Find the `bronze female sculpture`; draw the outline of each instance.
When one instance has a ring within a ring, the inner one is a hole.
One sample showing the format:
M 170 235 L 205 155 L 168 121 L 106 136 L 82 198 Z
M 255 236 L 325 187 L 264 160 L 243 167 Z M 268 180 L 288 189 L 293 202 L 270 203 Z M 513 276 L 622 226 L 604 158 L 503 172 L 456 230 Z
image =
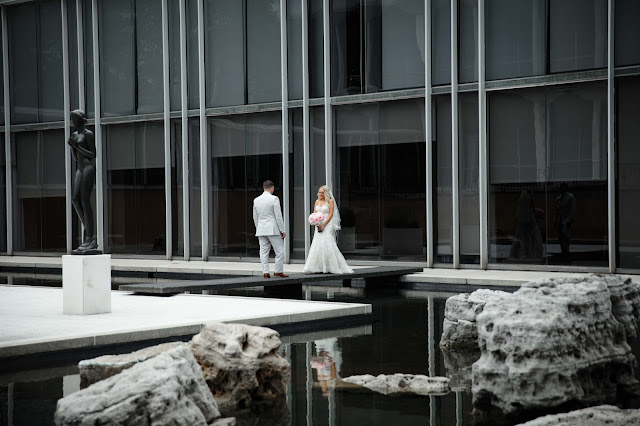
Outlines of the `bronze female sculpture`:
M 69 114 L 75 130 L 68 140 L 72 155 L 77 165 L 72 193 L 72 203 L 83 226 L 83 242 L 77 249 L 73 250 L 72 254 L 94 254 L 101 253 L 98 249 L 93 209 L 91 203 L 91 196 L 96 177 L 96 151 L 94 135 L 90 130 L 86 129 L 86 115 L 82 110 L 76 109 Z

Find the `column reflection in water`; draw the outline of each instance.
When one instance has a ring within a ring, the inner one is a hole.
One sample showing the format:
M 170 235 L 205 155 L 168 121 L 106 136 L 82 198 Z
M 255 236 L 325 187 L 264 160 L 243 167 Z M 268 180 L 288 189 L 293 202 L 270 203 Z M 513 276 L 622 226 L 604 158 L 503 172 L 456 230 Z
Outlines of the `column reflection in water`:
M 163 140 L 163 122 L 146 122 L 139 123 L 104 126 L 104 135 L 106 158 L 106 190 L 107 228 L 105 233 L 107 237 L 107 249 L 112 253 L 143 254 L 164 254 L 166 251 L 165 234 L 164 157 Z
M 51 130 L 35 132 L 22 132 L 14 133 L 12 139 L 12 151 L 15 156 L 15 164 L 13 172 L 14 186 L 13 223 L 14 251 L 66 252 L 65 187 L 64 130 Z
M 434 230 L 434 259 L 436 263 L 452 263 L 453 212 L 452 207 L 452 164 L 451 141 L 451 95 L 434 96 L 434 102 L 432 122 L 434 126 L 432 134 L 435 139 L 432 141 L 433 157 L 435 161 L 432 170 L 435 189 L 434 194 L 434 205 L 432 206 Z
M 640 269 L 640 227 L 637 223 L 636 213 L 640 204 L 640 145 L 637 138 L 640 133 L 640 120 L 637 119 L 640 107 L 637 101 L 640 96 L 640 77 L 618 78 L 616 95 L 618 148 L 617 157 L 617 196 L 617 239 L 619 246 L 618 267 Z
M 274 181 L 276 188 L 275 195 L 279 197 L 282 205 L 282 164 L 281 119 L 279 111 L 247 115 L 209 118 L 209 137 L 211 161 L 210 229 L 211 255 L 231 254 L 257 257 L 259 248 L 252 217 L 252 200 L 263 192 L 262 182 L 268 179 Z
M 489 178 L 490 258 L 492 262 L 536 263 L 568 265 L 607 266 L 607 250 L 606 119 L 606 83 L 589 83 L 574 86 L 545 89 L 530 89 L 490 94 L 489 99 Z M 510 120 L 502 119 L 508 112 Z

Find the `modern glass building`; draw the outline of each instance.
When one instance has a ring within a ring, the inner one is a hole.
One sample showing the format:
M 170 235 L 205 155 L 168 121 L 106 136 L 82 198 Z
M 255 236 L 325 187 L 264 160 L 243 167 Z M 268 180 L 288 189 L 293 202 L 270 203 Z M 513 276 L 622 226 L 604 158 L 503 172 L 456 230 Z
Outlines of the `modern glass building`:
M 58 254 L 68 252 L 80 243 L 80 226 L 71 207 L 71 178 L 75 166 L 66 143 L 70 133 L 69 110 L 85 109 L 98 148 L 95 198 L 99 246 L 112 255 L 211 260 L 259 256 L 251 215 L 251 203 L 265 179 L 272 179 L 282 200 L 288 231 L 286 246 L 288 260 L 304 259 L 311 237 L 306 221 L 318 187 L 326 181 L 335 191 L 344 224 L 338 242 L 348 260 L 416 261 L 430 267 L 621 271 L 640 271 L 640 226 L 635 218 L 640 200 L 640 1 L 630 0 L 2 0 L 1 168 L 2 188 L 0 251 L 7 254 Z

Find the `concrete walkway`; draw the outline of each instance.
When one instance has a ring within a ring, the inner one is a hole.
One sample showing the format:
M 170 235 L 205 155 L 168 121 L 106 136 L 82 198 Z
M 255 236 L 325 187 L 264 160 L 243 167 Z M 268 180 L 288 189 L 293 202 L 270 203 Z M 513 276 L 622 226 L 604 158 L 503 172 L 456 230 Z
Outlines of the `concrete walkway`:
M 192 295 L 179 295 L 171 297 L 159 297 L 139 296 L 126 292 L 112 291 L 112 312 L 108 314 L 88 315 L 62 315 L 62 288 L 1 285 L 0 290 L 0 357 L 14 356 L 79 348 L 195 334 L 200 331 L 202 324 L 212 321 L 232 322 L 256 325 L 280 325 L 345 317 L 371 315 L 371 305 L 367 304 L 287 300 L 244 297 Z
M 424 268 L 423 272 L 403 277 L 401 281 L 417 283 L 458 284 L 489 285 L 504 285 L 515 286 L 534 279 L 557 277 L 568 274 L 569 272 L 524 271 L 520 270 L 495 270 Z M 200 273 L 226 275 L 263 275 L 259 261 L 251 262 L 162 260 L 152 259 L 112 259 L 112 271 L 129 271 L 159 273 Z M 0 256 L 0 267 L 45 268 L 61 269 L 61 257 Z M 302 273 L 303 264 L 286 264 L 284 268 L 286 273 Z M 352 265 L 353 269 L 377 266 L 376 262 L 366 262 L 366 265 Z M 640 275 L 628 275 L 636 282 L 640 282 Z M 400 263 L 396 265 L 414 266 L 415 264 Z M 271 265 L 273 269 L 273 260 Z

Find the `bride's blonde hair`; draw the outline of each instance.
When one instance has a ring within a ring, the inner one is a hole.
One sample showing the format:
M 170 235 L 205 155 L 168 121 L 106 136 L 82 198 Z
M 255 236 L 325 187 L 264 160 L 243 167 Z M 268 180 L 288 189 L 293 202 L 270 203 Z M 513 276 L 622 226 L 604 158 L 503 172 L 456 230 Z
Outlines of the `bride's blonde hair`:
M 327 185 L 323 185 L 317 190 L 320 191 L 321 189 L 324 190 L 324 203 L 325 201 L 328 205 L 329 204 L 329 200 L 333 199 L 333 197 L 331 191 Z

